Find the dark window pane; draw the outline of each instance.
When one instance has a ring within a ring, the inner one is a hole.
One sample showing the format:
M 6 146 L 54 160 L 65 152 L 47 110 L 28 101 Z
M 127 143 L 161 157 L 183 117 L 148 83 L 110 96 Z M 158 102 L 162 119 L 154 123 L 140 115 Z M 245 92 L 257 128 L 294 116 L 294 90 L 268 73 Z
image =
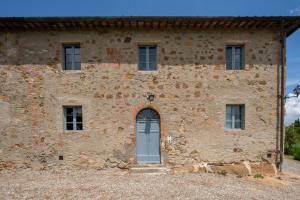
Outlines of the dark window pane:
M 65 63 L 65 70 L 69 70 L 72 69 L 72 63 Z
M 241 55 L 242 51 L 241 52 L 242 48 L 240 47 L 235 47 L 235 54 L 237 55 Z
M 149 55 L 156 55 L 156 47 L 149 47 Z
M 65 47 L 65 53 L 68 54 L 73 54 L 73 48 L 71 47 Z
M 66 63 L 70 62 L 70 64 L 73 60 L 73 55 L 66 55 L 65 63 L 66 61 Z
M 81 68 L 81 63 L 79 62 L 75 62 L 74 65 L 73 69 L 76 70 L 80 70 Z
M 156 63 L 149 63 L 149 70 L 156 70 Z
M 232 127 L 232 121 L 230 120 L 226 120 L 226 128 L 231 129 Z
M 231 120 L 231 106 L 226 106 L 226 118 Z
M 240 120 L 240 106 L 232 106 L 233 112 L 233 113 L 235 120 Z
M 81 62 L 81 58 L 80 55 L 74 55 L 74 62 Z
M 149 62 L 156 62 L 156 55 L 149 55 Z
M 77 123 L 76 126 L 77 130 L 83 130 L 83 128 L 82 123 Z
M 140 56 L 141 54 L 145 55 L 146 53 L 146 47 L 139 47 L 139 52 Z
M 73 115 L 73 108 L 66 108 L 66 114 L 69 115 Z
M 226 68 L 229 70 L 233 69 L 232 64 L 232 62 L 226 62 Z
M 77 107 L 77 113 L 83 114 L 82 113 L 82 107 Z
M 82 116 L 76 116 L 76 122 L 82 122 Z
M 76 115 L 76 122 L 82 122 L 82 115 L 81 108 L 78 108 Z
M 80 55 L 80 47 L 75 47 L 74 54 Z
M 241 54 L 240 54 L 236 52 L 235 57 L 235 67 L 236 69 L 240 69 L 241 67 Z
M 141 63 L 145 63 L 146 61 L 146 55 L 139 55 L 139 62 Z
M 241 63 L 240 62 L 236 62 L 235 65 L 235 67 L 233 68 L 237 69 L 241 69 Z
M 226 128 L 232 128 L 232 119 L 231 110 L 231 106 L 226 106 Z
M 226 50 L 226 65 L 227 69 L 232 69 L 232 48 L 231 47 L 227 47 Z
M 66 116 L 66 122 L 68 123 L 69 122 L 73 122 L 73 116 Z
M 71 123 L 67 123 L 66 125 L 66 129 L 69 130 L 73 130 L 73 124 Z
M 146 70 L 146 63 L 139 63 L 139 70 Z
M 234 123 L 235 127 L 233 128 L 237 128 L 240 129 L 241 127 L 241 121 L 239 120 L 235 120 L 235 125 Z

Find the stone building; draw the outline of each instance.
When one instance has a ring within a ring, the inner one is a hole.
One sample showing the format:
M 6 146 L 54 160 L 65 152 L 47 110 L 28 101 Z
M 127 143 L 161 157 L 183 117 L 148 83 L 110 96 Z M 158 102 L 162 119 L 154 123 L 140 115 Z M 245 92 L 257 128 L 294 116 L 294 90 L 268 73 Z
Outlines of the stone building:
M 217 169 L 218 165 L 243 167 L 254 170 L 260 168 L 262 164 L 280 164 L 281 142 L 281 109 L 284 92 L 285 38 L 294 32 L 300 26 L 299 17 L 82 17 L 50 18 L 0 18 L 0 138 L 0 168 L 24 168 L 45 169 L 58 167 L 67 168 L 100 169 L 108 167 L 126 168 L 146 164 L 157 164 L 171 168 L 188 167 L 193 166 L 194 171 L 203 166 Z

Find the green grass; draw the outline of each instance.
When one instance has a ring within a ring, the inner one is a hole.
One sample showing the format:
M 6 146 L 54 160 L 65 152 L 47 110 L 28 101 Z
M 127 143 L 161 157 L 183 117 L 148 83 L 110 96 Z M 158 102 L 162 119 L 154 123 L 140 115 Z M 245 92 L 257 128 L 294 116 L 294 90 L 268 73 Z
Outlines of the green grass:
M 259 178 L 263 179 L 264 177 L 264 176 L 260 174 L 256 174 L 255 173 L 254 178 Z

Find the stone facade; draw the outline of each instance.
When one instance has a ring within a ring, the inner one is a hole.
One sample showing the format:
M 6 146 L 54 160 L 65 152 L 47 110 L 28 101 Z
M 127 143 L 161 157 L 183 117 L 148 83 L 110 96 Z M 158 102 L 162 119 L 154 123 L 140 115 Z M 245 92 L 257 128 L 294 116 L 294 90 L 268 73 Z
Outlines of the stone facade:
M 27 168 L 46 169 L 55 167 L 72 168 L 86 168 L 101 169 L 107 167 L 125 168 L 136 163 L 136 115 L 141 109 L 149 107 L 155 109 L 161 116 L 161 147 L 162 164 L 170 166 L 190 166 L 201 163 L 218 164 L 242 163 L 243 161 L 258 162 L 267 160 L 274 162 L 273 158 L 276 147 L 277 105 L 277 72 L 280 61 L 280 41 L 274 30 L 263 29 L 259 30 L 225 29 L 197 30 L 178 29 L 170 30 L 105 29 L 100 31 L 87 30 L 75 31 L 44 31 L 0 32 L 0 129 L 1 133 L 0 148 L 0 168 Z M 137 70 L 138 48 L 140 44 L 156 44 L 158 49 L 158 70 L 154 72 L 143 72 Z M 225 118 L 226 104 L 245 104 L 245 130 L 229 130 L 225 128 Z M 63 108 L 67 105 L 82 105 L 84 131 L 65 131 L 63 125 Z M 225 70 L 225 45 L 242 44 L 245 48 L 245 70 Z M 62 71 L 63 44 L 80 43 L 81 51 L 81 71 Z M 152 93 L 156 96 L 152 103 L 147 100 L 147 93 Z M 171 142 L 167 141 L 168 136 L 172 137 Z M 63 160 L 59 160 L 59 156 L 63 156 Z

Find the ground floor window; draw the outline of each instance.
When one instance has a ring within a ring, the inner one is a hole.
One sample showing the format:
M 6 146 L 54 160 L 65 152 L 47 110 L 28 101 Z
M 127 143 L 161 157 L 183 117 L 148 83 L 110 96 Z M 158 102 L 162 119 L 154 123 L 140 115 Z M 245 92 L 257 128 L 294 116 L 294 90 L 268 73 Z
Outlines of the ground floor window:
M 245 111 L 245 105 L 226 105 L 226 128 L 231 129 L 244 129 L 245 119 L 244 115 Z
M 64 109 L 64 126 L 65 130 L 83 130 L 82 113 L 82 106 L 65 106 Z

